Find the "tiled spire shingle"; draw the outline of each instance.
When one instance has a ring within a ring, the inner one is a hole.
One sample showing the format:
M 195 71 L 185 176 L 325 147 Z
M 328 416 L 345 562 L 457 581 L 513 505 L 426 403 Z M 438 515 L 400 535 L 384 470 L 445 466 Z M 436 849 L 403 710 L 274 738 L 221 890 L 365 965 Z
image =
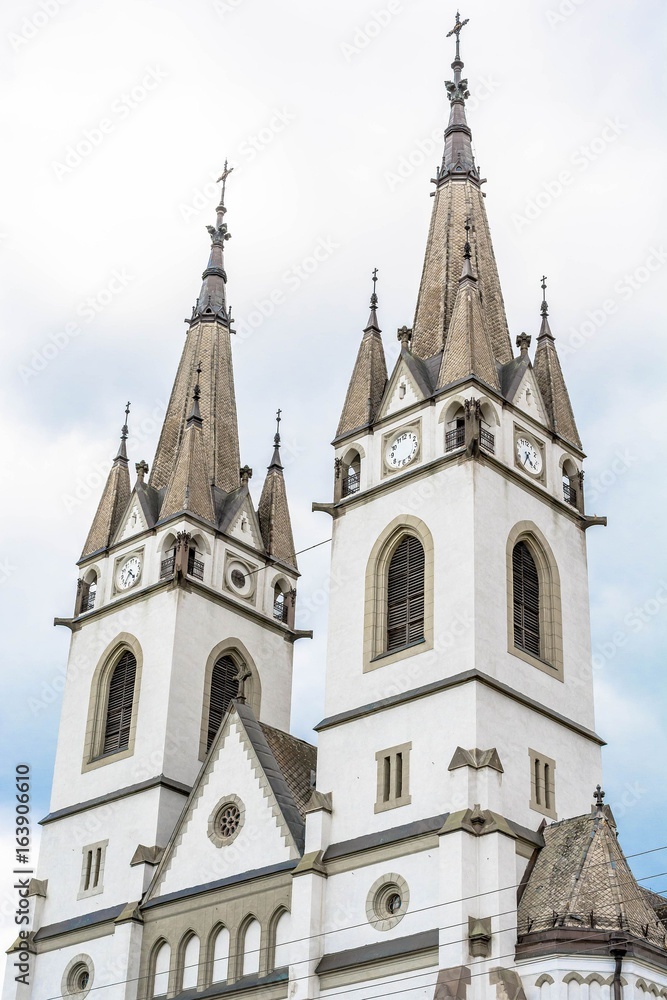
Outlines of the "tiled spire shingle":
M 122 428 L 119 448 L 110 471 L 92 524 L 82 552 L 82 558 L 108 546 L 117 528 L 130 499 L 131 492 L 126 442 L 128 434 L 127 420 L 130 405 L 128 402 L 125 413 L 125 422 Z
M 226 167 L 222 175 L 223 193 L 217 211 L 216 227 L 208 227 L 212 243 L 209 265 L 204 273 L 202 289 L 191 317 L 185 345 L 167 409 L 150 477 L 150 485 L 159 491 L 168 484 L 184 436 L 198 361 L 202 366 L 200 382 L 201 392 L 200 406 L 203 419 L 203 444 L 212 483 L 226 493 L 238 490 L 240 460 L 231 346 L 231 312 L 226 303 L 226 276 L 223 259 L 224 242 L 229 238 L 225 222 L 224 185 L 230 172 Z
M 197 382 L 193 394 L 191 411 L 186 423 L 186 427 L 177 458 L 167 489 L 160 514 L 161 519 L 186 510 L 198 515 L 208 522 L 214 522 L 215 518 L 210 479 L 210 472 L 207 463 L 203 433 L 203 422 L 199 408 L 200 392 L 199 382 Z M 196 374 L 201 374 L 201 366 Z
M 477 277 L 472 269 L 470 244 L 466 240 L 462 273 L 459 282 L 459 288 L 445 345 L 438 382 L 438 389 L 474 374 L 487 384 L 499 391 L 500 385 L 492 347 L 485 324 Z
M 373 275 L 374 288 L 371 298 L 369 319 L 365 329 L 347 392 L 337 431 L 338 436 L 368 425 L 373 421 L 377 413 L 387 381 L 387 368 L 377 314 L 378 300 L 376 292 L 377 268 Z
M 555 344 L 555 339 L 551 331 L 548 318 L 548 307 L 545 296 L 546 290 L 546 278 L 542 278 L 543 298 L 541 309 L 542 321 L 537 343 L 534 365 L 534 372 L 553 430 L 581 450 L 582 445 Z
M 263 542 L 267 553 L 288 566 L 297 569 L 297 564 L 288 503 L 280 451 L 280 433 L 281 411 L 277 412 L 277 429 L 274 439 L 274 449 L 272 458 L 263 487 L 258 509 L 258 515 Z

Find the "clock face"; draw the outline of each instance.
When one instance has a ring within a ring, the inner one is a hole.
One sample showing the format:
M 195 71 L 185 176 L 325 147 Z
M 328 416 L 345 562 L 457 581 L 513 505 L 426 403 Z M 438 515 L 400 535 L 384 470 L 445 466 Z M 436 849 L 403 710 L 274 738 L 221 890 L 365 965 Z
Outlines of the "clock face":
M 536 447 L 528 440 L 523 436 L 516 441 L 516 448 L 518 460 L 521 466 L 528 472 L 534 475 L 539 475 L 542 470 L 542 456 Z
M 398 469 L 407 466 L 414 458 L 417 453 L 419 442 L 417 434 L 413 431 L 405 431 L 399 435 L 392 441 L 388 445 L 386 453 L 386 460 L 388 465 L 392 468 Z
M 117 580 L 117 586 L 122 590 L 126 590 L 133 586 L 139 578 L 141 570 L 141 559 L 136 555 L 129 558 L 121 567 L 118 573 Z

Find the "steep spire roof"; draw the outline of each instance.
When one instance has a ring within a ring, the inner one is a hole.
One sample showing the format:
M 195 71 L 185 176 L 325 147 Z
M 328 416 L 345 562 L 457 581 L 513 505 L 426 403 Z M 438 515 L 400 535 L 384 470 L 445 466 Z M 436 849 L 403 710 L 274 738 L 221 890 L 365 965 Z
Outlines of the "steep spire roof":
M 373 291 L 370 302 L 370 314 L 363 336 L 347 392 L 337 431 L 338 436 L 368 425 L 376 416 L 387 381 L 387 368 L 377 313 L 378 299 L 376 289 L 378 268 L 373 271 Z
M 258 515 L 262 537 L 267 553 L 288 566 L 297 568 L 296 558 L 280 450 L 280 434 L 281 410 L 277 410 L 277 428 L 274 440 L 274 449 L 272 458 L 263 487 L 258 509 Z
M 186 423 L 186 427 L 172 475 L 169 482 L 160 514 L 162 519 L 185 510 L 189 511 L 210 522 L 215 522 L 215 517 L 210 480 L 210 474 L 207 463 L 203 433 L 203 420 L 201 416 L 199 404 L 201 393 L 199 382 L 201 371 L 201 364 L 197 370 L 197 381 L 193 393 L 191 410 Z
M 82 558 L 108 546 L 116 530 L 129 501 L 131 493 L 128 458 L 126 444 L 128 433 L 128 418 L 130 406 L 128 401 L 125 411 L 125 421 L 121 431 L 119 448 L 110 471 L 92 524 L 82 552 Z
M 226 165 L 221 178 L 223 186 L 215 227 L 207 226 L 212 241 L 209 264 L 204 273 L 202 288 L 191 317 L 185 345 L 167 409 L 150 478 L 150 485 L 157 490 L 163 489 L 169 482 L 186 428 L 194 384 L 199 380 L 201 397 L 199 402 L 203 421 L 203 445 L 211 483 L 226 493 L 238 490 L 240 459 L 231 347 L 232 322 L 231 312 L 226 303 L 226 275 L 223 258 L 224 243 L 229 237 L 224 219 L 226 211 L 224 204 L 225 183 L 231 171 Z M 201 362 L 201 375 L 197 380 L 196 369 Z
M 492 388 L 501 389 L 490 339 L 485 325 L 477 278 L 472 267 L 469 234 L 470 223 L 466 222 L 466 239 L 462 272 L 459 282 L 459 288 L 445 345 L 438 382 L 438 389 L 474 374 Z
M 501 364 L 509 363 L 513 357 L 503 299 L 481 187 L 482 183 L 472 149 L 472 134 L 466 118 L 465 102 L 468 96 L 467 81 L 462 77 L 463 63 L 460 57 L 460 33 L 467 21 L 461 22 L 458 13 L 456 25 L 449 34 L 456 34 L 456 55 L 452 65 L 454 80 L 446 83 L 451 115 L 446 129 L 443 159 L 437 175 L 434 202 L 413 328 L 412 351 L 420 359 L 430 358 L 442 350 L 450 324 L 459 288 L 459 265 L 464 247 L 463 225 L 470 218 L 471 228 L 472 262 L 478 275 L 479 291 L 483 304 L 487 328 L 495 358 Z
M 550 931 L 556 937 L 569 929 L 591 932 L 622 931 L 664 949 L 666 945 L 665 928 L 632 873 L 618 841 L 612 810 L 598 801 L 590 813 L 547 826 L 543 831 L 544 845 L 537 854 L 519 904 L 518 913 L 518 929 L 520 938 L 531 933 Z
M 552 428 L 555 432 L 581 450 L 582 445 L 555 344 L 555 339 L 551 331 L 548 316 L 548 306 L 546 300 L 546 276 L 542 280 L 543 298 L 541 308 L 542 319 L 534 363 L 534 373 L 548 413 Z

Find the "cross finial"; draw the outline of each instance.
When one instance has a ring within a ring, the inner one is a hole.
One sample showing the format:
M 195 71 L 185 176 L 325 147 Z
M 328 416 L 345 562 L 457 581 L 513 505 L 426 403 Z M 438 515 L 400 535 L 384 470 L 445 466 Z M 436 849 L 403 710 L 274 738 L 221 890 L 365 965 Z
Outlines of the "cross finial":
M 469 240 L 469 236 L 471 228 L 470 221 L 469 217 L 466 217 L 465 227 L 466 233 L 466 240 L 464 250 L 464 256 L 466 260 L 471 260 L 471 248 Z
M 196 371 L 197 376 L 197 380 L 194 389 L 193 394 L 193 398 L 195 401 L 199 401 L 201 395 L 200 388 L 199 380 L 202 370 L 201 360 L 199 362 Z
M 412 338 L 413 330 L 405 325 L 397 330 L 397 338 L 401 344 L 401 349 L 409 350 L 410 343 Z
M 541 287 L 543 291 L 543 298 L 541 308 L 541 314 L 545 319 L 548 315 L 548 305 L 546 299 L 547 277 L 543 276 L 542 278 Z
M 598 810 L 602 809 L 604 802 L 605 792 L 601 788 L 600 784 L 598 784 L 594 793 L 594 797 Z
M 469 19 L 461 20 L 460 13 L 457 9 L 456 19 L 456 23 L 452 30 L 448 32 L 447 37 L 451 37 L 452 35 L 456 35 L 456 61 L 460 61 L 460 34 L 462 29 L 469 23 Z
M 145 475 L 147 475 L 149 471 L 149 467 L 145 460 L 141 460 L 141 461 L 135 464 L 138 481 L 142 483 L 144 482 Z
M 371 298 L 371 307 L 374 308 L 378 305 L 378 299 L 376 289 L 378 278 L 378 269 L 375 267 L 372 273 L 373 288 L 373 292 Z
M 276 414 L 276 433 L 274 439 L 275 448 L 280 445 L 280 424 L 282 419 L 281 415 L 283 411 L 279 408 Z
M 226 158 L 224 166 L 223 171 L 217 181 L 218 182 L 222 182 L 221 196 L 221 200 L 220 204 L 224 209 L 224 204 L 226 188 L 226 183 L 227 179 L 234 169 L 234 167 L 228 168 L 228 161 Z

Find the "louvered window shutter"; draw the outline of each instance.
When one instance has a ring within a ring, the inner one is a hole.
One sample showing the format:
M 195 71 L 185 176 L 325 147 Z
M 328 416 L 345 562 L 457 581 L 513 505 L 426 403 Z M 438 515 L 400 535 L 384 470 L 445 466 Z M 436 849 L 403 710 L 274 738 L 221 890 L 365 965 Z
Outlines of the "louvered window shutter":
M 389 566 L 387 589 L 387 652 L 424 640 L 424 571 L 425 561 L 423 548 L 418 539 L 412 536 L 406 536 L 401 542 L 394 553 Z
M 516 647 L 539 657 L 540 653 L 540 637 L 539 610 L 540 600 L 538 571 L 533 556 L 525 542 L 519 542 L 515 547 L 513 553 L 513 603 L 514 643 Z
M 209 749 L 230 703 L 238 695 L 239 685 L 237 677 L 239 668 L 231 656 L 225 655 L 220 658 L 214 666 L 211 678 L 210 699 L 206 751 Z
M 131 652 L 125 651 L 113 671 L 109 685 L 105 732 L 102 753 L 107 753 L 123 750 L 128 747 L 131 724 L 136 672 L 136 659 Z

